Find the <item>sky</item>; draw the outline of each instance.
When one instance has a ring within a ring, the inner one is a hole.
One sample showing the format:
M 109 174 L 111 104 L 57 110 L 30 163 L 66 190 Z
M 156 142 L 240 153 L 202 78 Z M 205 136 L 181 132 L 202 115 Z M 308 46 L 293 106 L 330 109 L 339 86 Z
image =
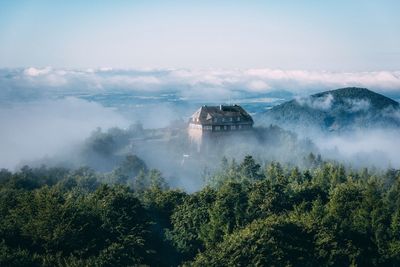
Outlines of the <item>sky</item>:
M 357 0 L 318 1 L 314 0 L 294 1 L 207 1 L 101 1 L 1 0 L 0 5 L 0 68 L 33 67 L 86 68 L 95 67 L 130 68 L 179 68 L 202 69 L 212 68 L 229 69 L 266 68 L 290 70 L 362 71 L 400 70 L 400 1 L 383 0 L 379 1 Z

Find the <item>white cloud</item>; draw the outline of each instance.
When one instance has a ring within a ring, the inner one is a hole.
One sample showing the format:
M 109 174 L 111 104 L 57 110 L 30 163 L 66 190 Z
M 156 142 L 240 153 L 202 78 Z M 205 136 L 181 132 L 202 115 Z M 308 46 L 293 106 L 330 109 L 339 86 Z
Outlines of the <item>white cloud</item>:
M 365 87 L 380 92 L 400 92 L 400 71 L 358 72 L 335 72 L 317 71 L 266 69 L 231 70 L 212 70 L 163 69 L 119 70 L 107 68 L 80 70 L 53 69 L 49 67 L 41 69 L 32 67 L 19 72 L 12 69 L 13 79 L 6 75 L 0 76 L 0 84 L 7 84 L 11 87 L 15 87 L 29 89 L 48 90 L 61 89 L 78 91 L 105 90 L 112 90 L 116 89 L 142 91 L 163 91 L 170 90 L 181 91 L 183 96 L 207 94 L 207 91 L 219 91 L 230 95 L 234 91 L 247 91 L 251 93 L 266 92 L 273 90 L 284 90 L 289 91 L 296 95 L 306 95 L 316 92 L 350 86 Z M 8 71 L 2 69 L 3 73 Z
M 257 91 L 262 91 L 260 92 L 270 89 L 270 87 L 265 81 L 261 80 L 252 80 L 254 81 L 250 81 L 248 86 L 250 90 Z
M 334 97 L 330 94 L 328 94 L 323 96 L 315 98 L 313 97 L 304 97 L 296 98 L 296 100 L 299 104 L 304 106 L 308 106 L 314 109 L 323 110 L 328 110 L 332 107 L 332 103 L 334 99 Z
M 350 111 L 353 112 L 366 111 L 370 108 L 371 104 L 369 100 L 365 99 L 346 99 L 346 101 L 350 106 Z
M 315 71 L 291 70 L 286 71 L 282 70 L 264 69 L 252 69 L 245 71 L 245 74 L 252 76 L 257 77 L 266 81 L 273 81 L 275 85 L 296 84 L 299 88 L 319 86 L 321 88 L 334 88 L 352 86 L 368 87 L 373 89 L 400 90 L 400 73 L 399 71 L 357 72 L 337 72 Z
M 64 99 L 55 101 L 47 100 L 36 102 L 15 104 L 11 107 L 4 107 L 0 108 L 0 124 L 3 128 L 0 132 L 0 168 L 13 168 L 22 160 L 32 160 L 40 158 L 44 156 L 52 156 L 61 151 L 64 151 L 85 138 L 97 127 L 107 128 L 115 126 L 124 127 L 128 125 L 128 121 L 111 109 L 103 107 L 99 104 L 72 97 L 69 97 Z
M 24 70 L 24 74 L 28 76 L 34 77 L 47 74 L 51 72 L 52 69 L 49 67 L 44 68 L 42 69 L 31 67 Z
M 367 131 L 358 131 L 350 134 L 335 136 L 318 136 L 313 138 L 313 140 L 320 149 L 322 153 L 328 157 L 332 157 L 344 162 L 358 166 L 368 167 L 372 167 L 372 166 L 385 168 L 390 166 L 396 168 L 400 168 L 400 156 L 398 152 L 400 148 L 400 144 L 398 141 L 398 137 L 400 133 L 398 130 L 371 130 Z

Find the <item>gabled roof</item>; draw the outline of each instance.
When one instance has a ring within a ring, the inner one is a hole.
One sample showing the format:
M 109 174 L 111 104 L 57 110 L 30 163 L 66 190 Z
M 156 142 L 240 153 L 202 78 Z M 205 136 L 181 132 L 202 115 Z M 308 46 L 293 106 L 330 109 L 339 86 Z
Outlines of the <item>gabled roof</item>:
M 218 125 L 225 124 L 253 124 L 253 119 L 241 106 L 237 105 L 232 105 L 226 106 L 222 105 L 218 106 L 208 106 L 204 105 L 193 114 L 191 118 L 192 122 L 205 125 L 209 125 L 218 124 Z M 217 122 L 213 121 L 217 118 Z M 223 118 L 227 120 L 222 121 Z M 231 118 L 234 120 L 230 121 L 230 119 Z M 236 119 L 239 118 L 239 120 Z

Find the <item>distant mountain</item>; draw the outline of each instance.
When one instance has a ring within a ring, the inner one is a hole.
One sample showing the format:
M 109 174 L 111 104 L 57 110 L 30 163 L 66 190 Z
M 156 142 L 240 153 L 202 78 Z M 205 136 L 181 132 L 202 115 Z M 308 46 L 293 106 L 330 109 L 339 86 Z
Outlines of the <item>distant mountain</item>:
M 287 129 L 298 130 L 306 130 L 315 129 L 325 131 L 332 131 L 337 132 L 357 129 L 376 128 L 387 128 L 400 127 L 400 107 L 399 103 L 387 97 L 364 88 L 350 87 L 328 91 L 312 95 L 308 97 L 300 98 L 295 99 L 276 106 L 258 115 L 255 119 L 256 123 L 263 125 L 275 124 Z

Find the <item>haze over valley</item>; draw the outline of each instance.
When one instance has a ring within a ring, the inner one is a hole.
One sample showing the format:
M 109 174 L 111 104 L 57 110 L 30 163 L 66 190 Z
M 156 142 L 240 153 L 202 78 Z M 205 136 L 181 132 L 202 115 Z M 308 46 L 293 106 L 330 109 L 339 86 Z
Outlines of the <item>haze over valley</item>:
M 400 37 L 399 0 L 278 1 L 181 1 L 98 1 L 0 0 L 0 266 L 58 267 L 85 266 L 347 266 L 400 266 Z
M 2 168 L 17 169 L 25 164 L 58 164 L 77 167 L 85 164 L 73 159 L 88 138 L 99 128 L 105 133 L 115 126 L 126 132 L 130 125 L 140 124 L 144 129 L 179 129 L 179 134 L 185 136 L 188 120 L 195 110 L 202 105 L 241 104 L 254 118 L 256 127 L 267 127 L 276 125 L 294 134 L 300 143 L 308 142 L 312 144 L 308 150 L 302 147 L 303 154 L 295 157 L 302 158 L 310 151 L 328 158 L 348 163 L 355 167 L 373 166 L 382 168 L 400 166 L 400 160 L 396 152 L 398 148 L 396 140 L 400 117 L 396 100 L 400 97 L 396 90 L 400 83 L 399 72 L 350 73 L 293 71 L 262 69 L 228 71 L 154 70 L 119 70 L 107 69 L 71 70 L 47 68 L 42 69 L 30 67 L 23 69 L 5 69 L 1 71 L 2 95 L 2 109 L 0 119 L 4 129 L 1 133 L 2 150 L 0 155 Z M 171 157 L 162 146 L 145 150 L 147 143 L 134 144 L 128 142 L 113 153 L 127 154 L 137 154 L 148 159 L 151 167 L 158 168 L 164 173 L 184 179 L 186 172 L 171 166 L 170 158 L 175 164 L 182 161 L 183 154 L 190 154 L 187 145 L 181 145 Z M 265 146 L 260 150 L 256 143 L 249 143 L 247 148 L 240 153 L 222 152 L 218 157 L 236 155 L 255 154 L 263 161 L 282 160 L 293 163 L 294 157 L 288 149 L 289 144 L 282 143 Z M 343 94 L 323 93 L 317 97 L 308 95 L 352 85 L 372 88 L 391 99 L 364 89 L 342 89 Z M 215 168 L 214 163 L 201 163 L 196 169 Z M 111 171 L 112 165 L 105 169 L 90 160 L 92 168 Z M 343 113 L 338 105 L 343 105 Z M 298 106 L 291 107 L 293 102 Z M 164 142 L 172 141 L 164 138 Z M 273 119 L 270 114 L 276 114 Z

